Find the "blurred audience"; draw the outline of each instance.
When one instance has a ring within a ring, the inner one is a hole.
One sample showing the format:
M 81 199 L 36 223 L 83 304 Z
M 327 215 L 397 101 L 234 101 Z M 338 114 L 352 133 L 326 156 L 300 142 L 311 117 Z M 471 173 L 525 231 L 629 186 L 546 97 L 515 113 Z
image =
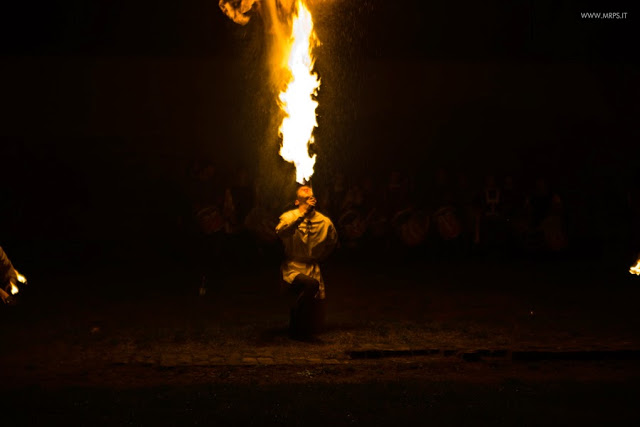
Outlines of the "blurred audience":
M 570 247 L 571 229 L 567 213 L 567 201 L 552 186 L 547 176 L 530 177 L 520 171 L 507 171 L 502 175 L 487 170 L 457 171 L 439 167 L 431 175 L 423 169 L 412 172 L 405 169 L 394 169 L 363 176 L 346 176 L 342 171 L 334 171 L 318 189 L 322 202 L 318 209 L 334 217 L 340 240 L 339 258 L 370 261 L 382 258 L 400 262 L 405 259 L 425 260 L 439 258 L 465 259 L 475 255 L 520 256 L 565 253 Z M 190 201 L 203 266 L 216 257 L 228 267 L 246 261 L 247 257 L 273 260 L 281 251 L 274 229 L 281 206 L 272 198 L 260 197 L 251 183 L 251 175 L 242 167 L 227 183 L 221 180 L 213 163 L 202 163 L 193 171 Z M 630 238 L 638 246 L 640 231 L 637 190 L 629 190 L 628 199 Z M 534 183 L 530 189 L 523 186 L 527 182 Z

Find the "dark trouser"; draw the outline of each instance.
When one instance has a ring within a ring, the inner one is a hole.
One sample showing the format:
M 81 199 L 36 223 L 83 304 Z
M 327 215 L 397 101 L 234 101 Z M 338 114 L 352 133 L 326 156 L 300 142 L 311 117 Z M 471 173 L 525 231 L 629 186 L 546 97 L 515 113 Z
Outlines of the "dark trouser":
M 323 300 L 314 299 L 317 293 L 320 285 L 317 280 L 303 274 L 298 274 L 292 283 L 290 288 L 290 292 L 297 297 L 295 303 L 291 309 L 290 316 L 290 335 L 295 338 L 306 338 L 321 330 L 324 316 L 323 311 Z

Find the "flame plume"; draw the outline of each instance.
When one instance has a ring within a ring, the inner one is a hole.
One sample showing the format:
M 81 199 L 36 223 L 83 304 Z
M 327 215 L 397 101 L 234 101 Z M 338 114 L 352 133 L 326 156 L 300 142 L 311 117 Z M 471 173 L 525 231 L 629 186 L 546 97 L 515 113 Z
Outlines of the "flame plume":
M 291 76 L 285 91 L 279 94 L 279 105 L 286 115 L 279 129 L 279 134 L 282 138 L 282 145 L 279 153 L 285 160 L 294 164 L 296 168 L 296 181 L 303 184 L 309 180 L 313 173 L 316 155 L 310 156 L 308 150 L 310 144 L 314 143 L 313 130 L 317 127 L 316 110 L 318 103 L 313 97 L 317 95 L 320 84 L 318 76 L 313 72 L 314 60 L 311 49 L 319 44 L 313 28 L 313 23 L 311 14 L 301 0 L 297 4 L 297 13 L 293 18 L 290 45 L 288 49 L 288 68 Z
M 316 111 L 318 103 L 314 98 L 319 90 L 320 80 L 313 70 L 315 60 L 312 55 L 312 49 L 320 44 L 314 31 L 314 26 L 311 13 L 306 5 L 312 0 L 219 0 L 220 9 L 237 24 L 246 25 L 253 13 L 260 15 L 265 24 L 265 35 L 269 41 L 270 79 L 276 88 L 286 88 L 278 94 L 277 102 L 285 116 L 277 132 L 282 139 L 280 154 L 284 160 L 294 164 L 296 168 L 296 181 L 302 184 L 308 182 L 313 173 L 316 156 L 309 156 L 309 145 L 314 143 L 313 132 L 317 126 Z
M 640 260 L 639 258 L 635 266 L 632 266 L 629 271 L 631 274 L 640 275 Z

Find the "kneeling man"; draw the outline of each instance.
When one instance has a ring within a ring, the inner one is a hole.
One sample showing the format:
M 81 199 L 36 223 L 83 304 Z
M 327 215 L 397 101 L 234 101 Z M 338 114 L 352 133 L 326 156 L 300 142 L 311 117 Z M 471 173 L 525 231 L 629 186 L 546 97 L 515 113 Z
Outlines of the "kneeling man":
M 315 209 L 316 203 L 312 188 L 308 186 L 301 186 L 297 191 L 295 203 L 296 208 L 281 215 L 276 231 L 284 245 L 285 258 L 281 267 L 282 276 L 288 287 L 288 291 L 297 297 L 296 301 L 291 310 L 290 331 L 292 338 L 299 339 L 306 339 L 319 330 L 322 323 L 321 304 L 325 297 L 325 286 L 321 273 L 319 263 L 325 259 L 336 246 L 338 239 L 336 230 L 331 220 Z

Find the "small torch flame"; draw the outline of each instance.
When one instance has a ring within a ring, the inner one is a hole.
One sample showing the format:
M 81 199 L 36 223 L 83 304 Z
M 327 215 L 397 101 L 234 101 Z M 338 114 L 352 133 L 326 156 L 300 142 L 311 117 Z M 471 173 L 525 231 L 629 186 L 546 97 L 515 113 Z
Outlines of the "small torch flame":
M 278 132 L 283 138 L 280 154 L 285 160 L 294 164 L 296 168 L 296 181 L 302 184 L 308 182 L 313 173 L 316 156 L 309 157 L 308 147 L 315 141 L 312 134 L 317 124 L 315 111 L 319 103 L 312 98 L 318 91 L 320 84 L 317 74 L 313 73 L 314 59 L 311 54 L 311 49 L 319 43 L 313 29 L 313 23 L 311 14 L 301 0 L 297 1 L 297 14 L 293 18 L 288 59 L 288 67 L 291 76 L 285 91 L 279 94 L 279 105 L 286 114 Z
M 19 291 L 19 287 L 12 281 L 10 283 L 10 291 L 12 295 L 16 295 Z M 16 271 L 16 275 L 17 281 L 23 284 L 27 283 L 27 278 Z
M 632 266 L 629 271 L 632 274 L 636 275 L 640 275 L 640 260 L 639 258 L 635 266 Z

